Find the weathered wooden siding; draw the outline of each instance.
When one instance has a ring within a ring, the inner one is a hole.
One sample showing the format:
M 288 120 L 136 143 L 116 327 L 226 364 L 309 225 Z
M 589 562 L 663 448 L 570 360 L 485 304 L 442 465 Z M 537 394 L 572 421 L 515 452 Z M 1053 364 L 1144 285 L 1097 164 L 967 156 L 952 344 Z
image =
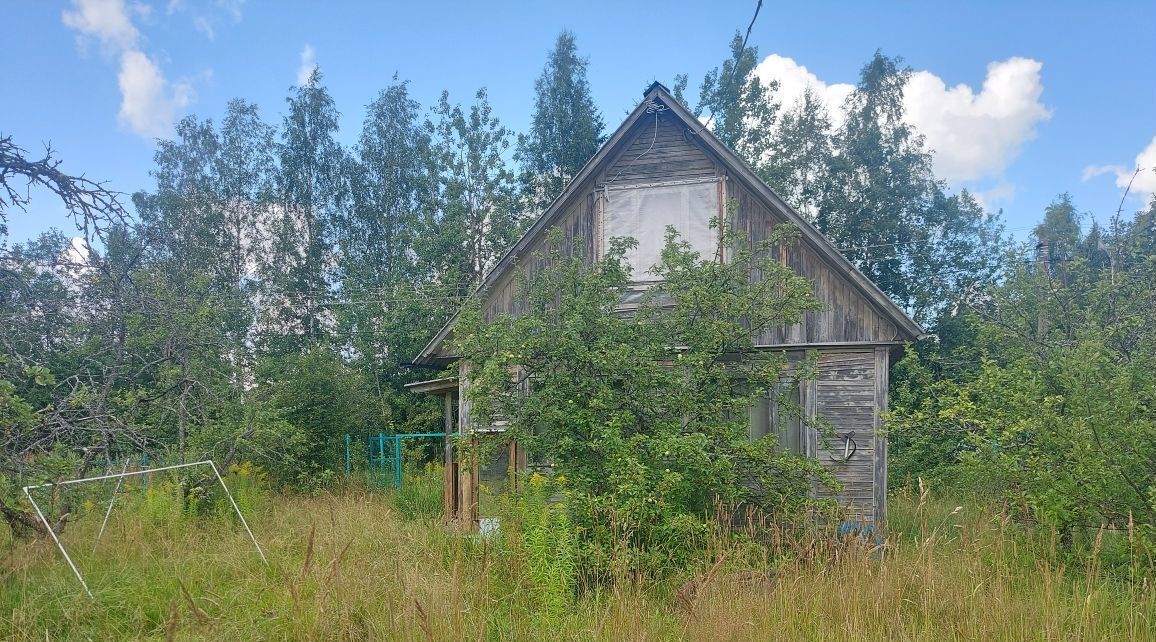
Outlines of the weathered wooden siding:
M 883 422 L 883 415 L 888 409 L 889 372 L 890 366 L 890 349 L 885 347 L 876 347 L 874 351 L 875 363 L 875 410 L 873 439 L 874 457 L 874 523 L 879 529 L 885 525 L 887 510 L 888 441 Z
M 872 523 L 882 518 L 882 510 L 877 511 L 876 480 L 877 456 L 882 455 L 878 443 L 878 372 L 875 348 L 860 350 L 825 350 L 818 353 L 818 378 L 807 386 L 809 393 L 805 407 L 809 414 L 829 424 L 832 433 L 826 443 L 816 430 L 808 431 L 808 454 L 815 457 L 843 483 L 844 487 L 837 496 L 824 489 L 816 490 L 819 497 L 837 497 L 843 505 L 852 507 L 852 518 Z M 851 434 L 858 447 L 856 453 L 846 462 L 833 461 L 831 456 L 841 457 L 844 452 L 844 435 Z
M 658 112 L 657 117 L 653 114 L 645 114 L 634 127 L 633 140 L 610 162 L 607 170 L 601 173 L 599 184 L 617 185 L 705 178 L 717 175 L 719 165 L 698 143 L 692 141 L 693 137 L 677 119 L 665 112 Z
M 821 311 L 806 313 L 800 323 L 789 327 L 768 330 L 755 340 L 759 345 L 792 345 L 846 342 L 892 342 L 898 337 L 897 327 L 880 310 L 851 283 L 823 260 L 815 250 L 802 241 L 786 250 L 785 259 L 795 272 L 811 280 L 814 284 L 815 293 L 824 307 Z M 744 232 L 752 244 L 764 241 L 775 226 L 783 224 L 784 220 L 771 211 L 761 200 L 733 181 L 728 181 L 727 194 L 737 205 L 734 222 L 738 229 Z
M 763 241 L 775 226 L 783 224 L 783 220 L 760 198 L 734 180 L 725 180 L 727 169 L 668 113 L 659 112 L 657 134 L 653 115 L 644 115 L 627 135 L 628 143 L 599 170 L 574 189 L 555 215 L 551 228 L 561 228 L 566 249 L 572 247 L 575 239 L 581 239 L 580 249 L 586 257 L 594 257 L 599 250 L 599 189 L 605 186 L 638 185 L 716 177 L 724 180 L 722 189 L 726 200 L 733 200 L 737 205 L 733 221 L 754 244 Z M 806 313 L 799 324 L 767 330 L 755 339 L 758 345 L 781 346 L 838 343 L 894 342 L 900 335 L 896 325 L 852 283 L 828 264 L 815 249 L 801 241 L 784 252 L 785 261 L 799 274 L 811 280 L 824 309 Z M 541 267 L 536 255 L 544 252 L 549 231 L 543 231 L 516 257 L 512 267 L 499 276 L 486 294 L 486 317 L 492 318 L 504 313 L 518 315 L 523 309 L 517 278 L 519 272 L 531 274 Z
M 578 186 L 561 208 L 551 229 L 562 229 L 566 248 L 572 247 L 575 238 L 580 239 L 584 256 L 593 257 L 599 250 L 598 189 L 608 185 L 618 186 L 714 177 L 720 173 L 720 165 L 666 112 L 658 112 L 657 120 L 653 114 L 644 115 L 629 132 L 621 151 L 606 161 L 605 167 Z M 545 252 L 548 232 L 543 232 L 517 258 L 516 267 L 503 274 L 486 295 L 486 314 L 489 319 L 505 313 L 516 316 L 523 311 L 523 303 L 519 295 L 516 271 L 520 270 L 529 275 L 541 267 L 535 255 Z

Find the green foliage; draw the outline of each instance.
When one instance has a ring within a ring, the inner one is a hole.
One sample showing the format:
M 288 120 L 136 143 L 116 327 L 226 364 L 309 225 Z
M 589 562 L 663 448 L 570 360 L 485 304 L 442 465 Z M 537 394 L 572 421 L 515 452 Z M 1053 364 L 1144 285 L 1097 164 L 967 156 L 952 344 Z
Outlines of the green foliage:
M 891 488 L 912 487 L 920 478 L 936 486 L 951 486 L 959 482 L 958 462 L 966 437 L 959 426 L 952 423 L 934 420 L 944 408 L 952 402 L 950 395 L 941 394 L 942 388 L 952 384 L 942 382 L 931 360 L 938 361 L 936 352 L 925 357 L 909 346 L 903 358 L 892 367 L 891 376 L 893 381 L 889 395 L 889 405 L 892 410 L 887 420 L 889 457 L 888 470 Z
M 166 528 L 182 522 L 186 516 L 194 514 L 195 508 L 195 499 L 187 505 L 181 487 L 171 482 L 154 483 L 148 485 L 144 490 L 139 509 L 140 515 L 149 525 L 155 528 Z
M 517 159 L 522 166 L 522 189 L 526 204 L 532 212 L 539 213 L 554 200 L 594 154 L 605 140 L 603 119 L 592 98 L 587 75 L 588 60 L 578 56 L 574 33 L 563 31 L 558 37 L 541 75 L 535 82 L 535 104 L 530 131 L 518 139 Z
M 537 607 L 547 616 L 555 616 L 564 612 L 575 601 L 578 579 L 578 531 L 570 518 L 567 503 L 561 500 L 567 493 L 565 476 L 549 477 L 536 472 L 522 479 L 517 491 L 506 494 L 502 499 L 502 527 L 509 530 L 514 541 L 514 554 L 524 558 Z
M 342 170 L 347 166 L 345 149 L 337 142 L 339 113 L 331 96 L 323 84 L 320 69 L 314 69 L 309 78 L 286 99 L 288 109 L 281 132 L 280 159 L 275 185 L 278 206 L 271 236 L 271 260 L 263 265 L 263 284 L 275 293 L 289 292 L 295 295 L 277 308 L 273 321 L 284 329 L 283 334 L 270 338 L 270 350 L 275 354 L 288 353 L 307 345 L 323 333 L 324 316 L 316 301 L 323 297 L 329 283 L 337 213 L 348 199 L 346 175 Z
M 664 285 L 649 289 L 637 309 L 625 314 L 617 310 L 630 278 L 620 259 L 630 242 L 616 239 L 605 257 L 590 263 L 554 236 L 538 271 L 521 283 L 526 309 L 517 319 L 505 315 L 487 323 L 477 305 L 462 312 L 454 337 L 469 368 L 468 396 L 481 426 L 500 418 L 508 422 L 504 440 L 515 437 L 536 461 L 549 462 L 566 481 L 570 518 L 582 534 L 579 554 L 585 572 L 594 576 L 645 569 L 660 573 L 683 566 L 702 541 L 717 503 L 755 503 L 768 510 L 791 515 L 805 505 L 812 480 L 834 483 L 818 463 L 777 449 L 773 436 L 753 443 L 748 439 L 747 410 L 758 396 L 779 388 L 786 357 L 755 349 L 751 338 L 765 328 L 793 323 L 803 311 L 818 309 L 809 283 L 772 258 L 774 245 L 793 242 L 792 229 L 782 225 L 763 243 L 753 244 L 727 231 L 723 238 L 731 259 L 724 263 L 702 258 L 670 230 L 660 264 L 652 270 Z
M 769 162 L 757 167 L 761 176 L 781 197 L 809 220 L 814 222 L 825 185 L 826 173 L 832 161 L 833 142 L 829 133 L 832 128 L 826 105 L 809 86 L 800 101 L 784 111 L 775 126 L 769 145 Z
M 214 474 L 206 467 L 193 467 L 151 474 L 144 477 L 130 477 L 123 483 L 112 510 L 120 516 L 138 517 L 147 526 L 169 536 L 177 536 L 183 531 L 199 528 L 215 522 L 240 525 L 237 508 L 248 520 L 258 516 L 266 509 L 270 501 L 267 477 L 260 467 L 247 460 L 220 472 L 237 506 L 236 510 Z M 90 499 L 82 504 L 97 506 L 93 514 L 103 517 L 112 485 L 105 488 L 93 483 L 70 488 L 68 492 L 85 492 L 86 487 L 93 490 Z
M 1089 245 L 1074 232 L 1075 210 L 1068 198 L 1058 200 L 1037 232 L 1061 251 L 1031 267 L 1013 268 L 1008 279 L 976 301 L 962 319 L 972 340 L 939 352 L 909 353 L 900 366 L 890 423 L 893 449 L 892 472 L 900 477 L 929 474 L 1007 502 L 1020 516 L 1058 531 L 1070 547 L 1079 533 L 1102 526 L 1137 533 L 1142 544 L 1151 547 L 1151 527 L 1156 521 L 1152 498 L 1156 482 L 1156 436 L 1156 387 L 1150 374 L 1156 369 L 1156 340 L 1151 315 L 1156 306 L 1156 258 L 1136 242 L 1134 230 L 1145 225 L 1145 213 L 1138 213 L 1133 223 L 1118 223 L 1114 234 L 1097 229 L 1097 243 Z M 951 369 L 952 363 L 971 364 Z
M 1065 529 L 1075 525 L 1098 526 L 1101 522 L 1124 528 L 1131 516 L 1143 523 L 1153 523 L 1155 517 L 1147 497 L 1156 482 L 1152 462 L 1156 460 L 1156 424 L 1146 410 L 1156 404 L 1156 387 L 1151 383 L 1152 359 L 1120 365 L 1098 340 L 1090 339 L 1063 353 L 1049 354 L 1046 361 L 1025 357 L 1000 365 L 989 361 L 956 404 L 959 420 L 969 424 L 971 451 L 963 454 L 964 467 L 981 481 L 994 486 L 1040 521 Z M 967 409 L 973 405 L 979 412 L 969 413 Z
M 513 135 L 493 114 L 485 88 L 476 91 L 474 104 L 467 110 L 450 103 L 448 92 L 443 93 L 432 114 L 436 121 L 427 121 L 426 126 L 434 138 L 433 161 L 439 175 L 434 210 L 418 252 L 433 273 L 441 275 L 442 283 L 455 287 L 460 298 L 479 282 L 482 276 L 521 232 L 521 217 L 515 210 L 516 185 L 513 173 L 506 165 L 505 158 Z
M 222 471 L 224 480 L 242 515 L 249 519 L 260 517 L 267 510 L 273 499 L 270 494 L 268 475 L 262 467 L 244 459 L 240 464 L 231 464 L 226 471 Z M 231 523 L 239 522 L 235 510 L 225 494 L 210 482 L 206 487 L 213 490 L 211 513 L 219 519 L 224 519 Z
M 1040 243 L 1046 244 L 1048 253 L 1047 259 L 1057 264 L 1072 258 L 1081 239 L 1080 216 L 1069 194 L 1065 193 L 1056 198 L 1045 210 L 1043 219 L 1032 231 Z
M 307 427 L 300 427 L 287 420 L 288 409 L 276 406 L 276 400 L 254 400 L 244 406 L 244 415 L 198 427 L 190 437 L 189 448 L 201 457 L 207 457 L 219 462 L 238 462 L 255 467 L 273 488 L 286 490 L 296 489 L 314 493 L 332 480 L 312 459 L 315 445 Z M 237 464 L 228 464 L 230 470 Z
M 285 435 L 296 448 L 282 449 L 290 454 L 297 450 L 298 460 L 283 460 L 276 465 L 287 472 L 294 471 L 299 482 L 320 474 L 330 479 L 343 465 L 345 433 L 366 434 L 384 430 L 376 406 L 377 400 L 368 385 L 363 374 L 351 368 L 329 349 L 317 346 L 300 354 L 264 361 L 260 372 L 268 384 L 261 390 L 270 407 L 276 409 L 275 421 L 268 425 L 275 437 L 288 425 L 300 432 L 300 437 L 291 434 Z
M 5 436 L 11 438 L 35 426 L 36 420 L 33 407 L 17 394 L 15 385 L 9 381 L 0 379 L 0 426 L 4 427 Z
M 402 517 L 408 520 L 433 520 L 440 521 L 444 516 L 443 498 L 444 488 L 444 468 L 440 463 L 415 461 L 411 458 L 407 458 L 407 462 L 413 462 L 405 467 L 402 486 L 391 495 L 392 503 Z
M 770 141 L 780 105 L 774 101 L 774 93 L 779 89 L 777 80 L 764 84 L 753 72 L 759 61 L 757 46 L 743 47 L 744 39 L 737 31 L 730 42 L 731 57 L 705 75 L 700 87 L 699 105 L 695 110 L 696 115 L 708 113 L 713 127 L 712 132 L 729 148 L 751 163 L 758 171 L 766 167 L 771 146 Z M 685 85 L 685 78 L 675 85 Z M 679 88 L 676 97 L 682 94 Z

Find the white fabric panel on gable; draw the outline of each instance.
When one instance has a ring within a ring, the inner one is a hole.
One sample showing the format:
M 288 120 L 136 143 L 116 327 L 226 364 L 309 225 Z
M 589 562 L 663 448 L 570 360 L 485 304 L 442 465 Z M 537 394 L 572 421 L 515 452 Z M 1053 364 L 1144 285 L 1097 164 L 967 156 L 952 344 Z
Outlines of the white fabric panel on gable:
M 601 247 L 608 248 L 610 238 L 631 237 L 638 241 L 637 246 L 627 253 L 625 259 L 632 271 L 632 282 L 655 281 L 656 277 L 648 272 L 660 261 L 665 241 L 665 232 L 668 224 L 676 229 L 680 239 L 689 242 L 692 248 L 708 259 L 716 254 L 718 243 L 718 230 L 710 227 L 711 219 L 719 217 L 718 182 L 713 180 L 707 181 L 627 188 L 614 188 L 609 191 L 603 210 L 601 230 Z

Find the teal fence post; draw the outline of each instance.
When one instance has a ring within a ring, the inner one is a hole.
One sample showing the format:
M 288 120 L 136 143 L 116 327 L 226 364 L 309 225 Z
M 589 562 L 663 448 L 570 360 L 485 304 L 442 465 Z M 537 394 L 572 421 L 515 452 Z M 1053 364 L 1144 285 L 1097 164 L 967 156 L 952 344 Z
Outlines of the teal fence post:
M 379 471 L 383 479 L 385 472 L 385 461 L 384 444 L 385 442 L 384 437 L 384 433 L 379 433 L 378 449 L 379 451 Z
M 351 474 L 351 435 L 347 432 L 345 435 L 345 473 L 348 478 Z
M 401 437 L 396 434 L 393 436 L 394 444 L 394 466 L 395 488 L 400 489 L 402 482 L 402 467 Z

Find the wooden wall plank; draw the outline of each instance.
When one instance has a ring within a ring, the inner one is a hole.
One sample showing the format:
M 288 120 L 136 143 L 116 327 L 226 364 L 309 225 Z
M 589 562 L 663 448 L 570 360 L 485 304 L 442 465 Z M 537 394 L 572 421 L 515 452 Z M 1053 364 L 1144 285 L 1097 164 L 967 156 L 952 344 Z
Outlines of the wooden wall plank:
M 880 347 L 875 349 L 875 414 L 874 435 L 875 467 L 873 472 L 874 480 L 874 501 L 875 505 L 874 522 L 877 528 L 885 528 L 887 516 L 887 485 L 888 443 L 885 427 L 882 422 L 882 415 L 887 412 L 888 406 L 889 373 L 890 355 L 888 349 Z
M 818 411 L 817 400 L 817 382 L 813 379 L 807 379 L 802 381 L 801 402 L 804 419 L 809 422 L 815 419 Z M 818 432 L 814 429 L 807 429 L 804 441 L 804 455 L 813 458 L 818 457 Z M 818 483 L 812 481 L 812 496 L 818 495 L 819 490 Z M 813 354 L 813 351 L 808 351 L 808 354 Z
M 852 434 L 857 447 L 853 457 L 847 462 L 832 461 L 831 456 L 840 457 L 844 451 L 844 442 L 836 436 L 832 437 L 829 444 L 823 444 L 816 432 L 814 456 L 843 483 L 843 489 L 836 495 L 825 489 L 819 489 L 818 497 L 835 497 L 855 514 L 850 517 L 870 523 L 875 519 L 877 500 L 874 473 L 877 465 L 879 445 L 876 436 L 878 417 L 875 404 L 878 378 L 874 348 L 856 350 L 825 350 L 820 352 L 818 361 L 819 377 L 815 384 L 815 414 L 830 423 L 835 434 Z
M 647 115 L 639 120 L 632 133 L 634 139 L 616 158 L 611 161 L 600 182 L 604 184 L 621 184 L 665 181 L 715 176 L 718 172 L 717 163 L 701 146 L 685 133 L 685 127 L 669 114 L 661 111 L 657 116 Z

